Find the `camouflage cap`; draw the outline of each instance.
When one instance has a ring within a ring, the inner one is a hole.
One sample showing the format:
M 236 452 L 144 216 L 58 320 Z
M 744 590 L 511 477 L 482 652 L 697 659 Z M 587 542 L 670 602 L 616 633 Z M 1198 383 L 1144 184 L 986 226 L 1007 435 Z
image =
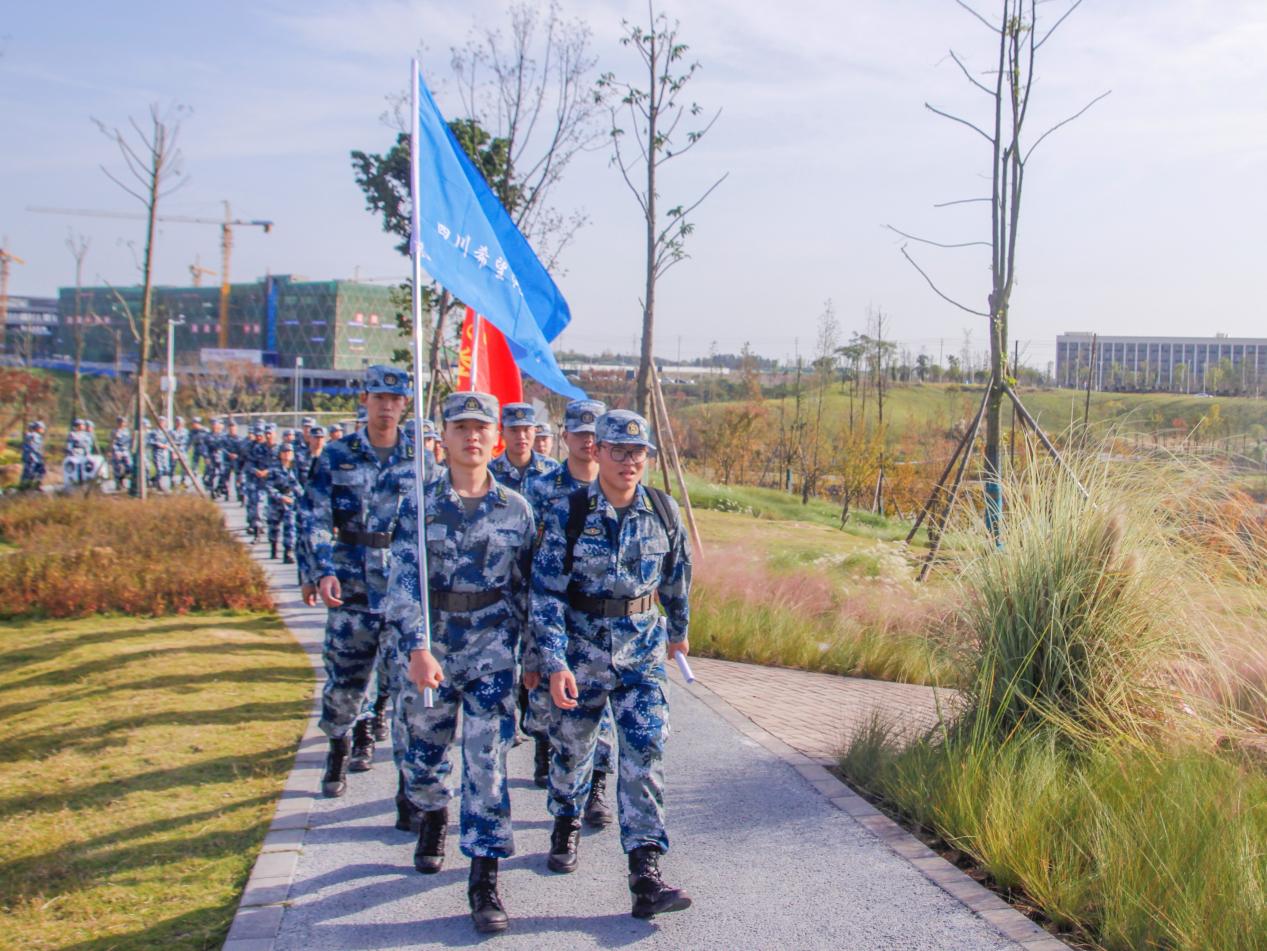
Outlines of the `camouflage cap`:
M 536 417 L 535 410 L 532 404 L 520 402 L 506 403 L 501 409 L 501 425 L 505 427 L 530 426 L 536 426 Z
M 179 415 L 174 417 L 174 422 L 181 423 L 185 422 L 183 416 L 179 416 Z M 199 421 L 196 418 L 195 421 Z
M 641 416 L 629 410 L 609 410 L 596 421 L 596 439 L 600 443 L 646 446 L 653 451 L 656 447 L 650 438 L 648 422 Z
M 489 394 L 473 392 L 456 392 L 446 398 L 442 408 L 442 417 L 445 423 L 471 419 L 496 424 L 498 419 L 498 402 L 495 396 Z
M 314 437 L 325 437 L 327 434 L 325 427 L 319 424 L 315 424 L 309 427 L 308 435 Z
M 543 421 L 536 426 L 537 431 L 536 436 L 554 436 L 554 431 L 551 425 L 548 421 Z
M 572 433 L 594 433 L 597 421 L 608 409 L 603 402 L 596 400 L 576 400 L 568 403 L 565 409 L 564 424 L 564 431 Z
M 301 421 L 301 426 L 306 426 L 310 428 L 317 424 L 315 417 L 303 417 Z
M 439 439 L 439 432 L 435 424 L 430 418 L 425 418 L 422 423 L 422 434 L 424 439 L 430 438 L 435 439 Z
M 273 433 L 278 431 L 278 427 L 276 423 L 271 421 L 263 424 L 263 431 L 266 433 Z
M 41 420 L 35 420 L 30 423 L 28 429 L 32 431 L 41 431 L 45 429 L 45 423 Z
M 410 374 L 406 371 L 400 370 L 388 365 L 373 365 L 366 368 L 363 390 L 367 393 L 388 393 L 407 397 L 411 395 L 411 387 Z
M 193 423 L 202 424 L 203 420 L 200 416 L 195 416 L 191 419 Z

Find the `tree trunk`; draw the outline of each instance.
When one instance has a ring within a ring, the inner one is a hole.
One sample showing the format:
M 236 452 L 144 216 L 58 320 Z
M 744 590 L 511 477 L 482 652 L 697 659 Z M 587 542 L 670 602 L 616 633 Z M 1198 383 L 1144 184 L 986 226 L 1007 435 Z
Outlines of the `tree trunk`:
M 646 231 L 646 274 L 641 349 L 636 385 L 635 404 L 637 413 L 645 418 L 647 413 L 649 376 L 652 357 L 656 274 L 656 172 L 658 104 L 656 98 L 656 72 L 657 58 L 653 39 L 648 60 L 650 97 L 648 103 L 647 149 L 647 180 L 645 217 Z
M 138 343 L 137 387 L 135 405 L 135 428 L 137 441 L 132 492 L 143 500 L 147 497 L 147 488 L 145 450 L 144 404 L 148 377 L 147 369 L 152 315 L 152 273 L 153 247 L 160 177 L 157 171 L 151 176 L 148 200 L 147 234 L 144 254 L 143 287 L 140 339 Z

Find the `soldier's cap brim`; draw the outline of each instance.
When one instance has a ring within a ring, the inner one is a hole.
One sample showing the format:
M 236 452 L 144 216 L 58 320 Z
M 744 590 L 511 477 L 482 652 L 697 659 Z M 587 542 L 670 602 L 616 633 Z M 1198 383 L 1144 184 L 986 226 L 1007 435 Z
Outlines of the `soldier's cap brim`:
M 568 433 L 586 433 L 597 434 L 596 422 L 586 423 L 578 421 L 574 424 L 565 424 L 564 431 Z
M 634 446 L 639 445 L 647 447 L 649 451 L 654 452 L 658 450 L 655 444 L 650 441 L 639 436 L 632 436 L 625 434 L 620 434 L 611 438 L 605 438 L 600 440 L 601 444 L 616 445 L 629 445 Z
M 471 419 L 496 425 L 498 421 L 496 417 L 488 413 L 478 410 L 465 410 L 465 409 L 451 415 L 445 415 L 444 422 L 454 422 Z

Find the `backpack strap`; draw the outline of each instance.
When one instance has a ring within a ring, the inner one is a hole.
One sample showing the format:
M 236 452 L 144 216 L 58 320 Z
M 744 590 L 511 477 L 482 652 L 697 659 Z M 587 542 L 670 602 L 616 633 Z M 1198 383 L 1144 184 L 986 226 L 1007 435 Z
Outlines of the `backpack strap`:
M 653 509 L 666 531 L 670 547 L 669 561 L 674 557 L 681 528 L 680 520 L 675 517 L 666 492 L 651 486 L 644 485 L 644 491 L 648 494 Z
M 570 576 L 573 568 L 575 544 L 581 535 L 588 512 L 589 492 L 589 486 L 581 486 L 568 495 L 568 516 L 565 526 L 565 549 L 563 565 L 564 573 Z

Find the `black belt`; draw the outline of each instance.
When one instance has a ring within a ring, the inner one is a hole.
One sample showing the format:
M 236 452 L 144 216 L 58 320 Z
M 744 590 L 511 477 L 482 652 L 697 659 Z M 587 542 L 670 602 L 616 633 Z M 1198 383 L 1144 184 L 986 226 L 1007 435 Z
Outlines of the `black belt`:
M 626 617 L 652 610 L 655 603 L 655 596 L 654 592 L 632 600 L 598 598 L 590 597 L 576 592 L 568 591 L 569 605 L 573 608 L 588 614 L 606 618 Z
M 429 604 L 441 611 L 456 613 L 471 613 L 492 605 L 502 600 L 505 593 L 499 589 L 476 592 L 458 592 L 446 590 L 429 589 Z
M 367 532 L 338 528 L 336 532 L 337 540 L 344 544 L 351 545 L 361 545 L 372 548 L 381 549 L 389 548 L 391 541 L 391 532 Z

